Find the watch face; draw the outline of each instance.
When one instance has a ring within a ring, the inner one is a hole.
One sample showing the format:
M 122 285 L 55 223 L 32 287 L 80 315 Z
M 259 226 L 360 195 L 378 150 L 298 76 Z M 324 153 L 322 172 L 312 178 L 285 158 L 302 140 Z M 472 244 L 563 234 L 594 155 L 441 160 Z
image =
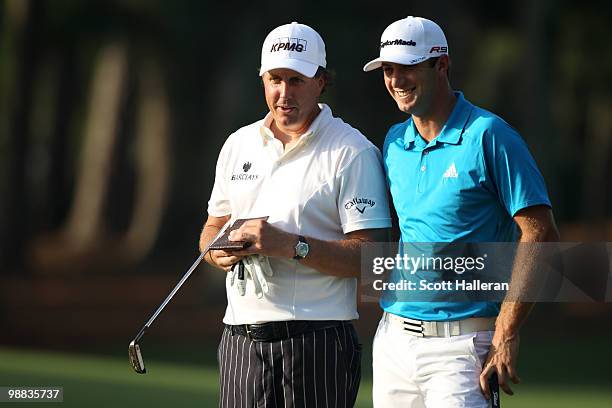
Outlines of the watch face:
M 303 242 L 298 242 L 298 243 L 295 248 L 296 254 L 297 257 L 304 258 L 308 254 L 309 250 L 309 246 L 307 243 Z

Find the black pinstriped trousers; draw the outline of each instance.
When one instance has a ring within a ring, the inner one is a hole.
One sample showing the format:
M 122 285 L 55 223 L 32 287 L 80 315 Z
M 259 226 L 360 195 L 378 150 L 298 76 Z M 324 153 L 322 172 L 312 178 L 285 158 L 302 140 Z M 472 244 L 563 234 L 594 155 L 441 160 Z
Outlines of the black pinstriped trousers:
M 346 322 L 339 326 L 309 332 L 285 340 L 273 342 L 255 342 L 244 336 L 237 334 L 232 335 L 231 330 L 225 327 L 218 350 L 218 359 L 220 370 L 220 407 L 226 408 L 245 407 L 283 408 L 288 407 L 312 407 L 317 408 L 354 407 L 361 378 L 361 348 L 353 324 Z

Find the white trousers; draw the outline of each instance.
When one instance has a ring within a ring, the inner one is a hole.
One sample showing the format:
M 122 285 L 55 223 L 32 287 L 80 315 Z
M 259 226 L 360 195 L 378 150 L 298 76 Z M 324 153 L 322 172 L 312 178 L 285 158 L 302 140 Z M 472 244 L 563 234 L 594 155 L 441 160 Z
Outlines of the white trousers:
M 490 348 L 493 332 L 486 331 L 451 337 L 416 337 L 405 332 L 401 327 L 385 320 L 384 315 L 378 326 L 373 345 L 373 407 L 386 408 L 398 407 L 407 408 L 487 408 L 489 404 L 480 391 L 479 378 L 483 364 Z

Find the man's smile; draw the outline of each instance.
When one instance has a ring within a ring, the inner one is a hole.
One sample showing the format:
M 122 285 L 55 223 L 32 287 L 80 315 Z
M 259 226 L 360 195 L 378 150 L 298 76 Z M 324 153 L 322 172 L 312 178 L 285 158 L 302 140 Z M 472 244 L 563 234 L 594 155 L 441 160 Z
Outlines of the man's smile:
M 406 98 L 411 96 L 414 95 L 414 94 L 416 90 L 416 86 L 408 89 L 394 89 L 394 93 L 400 98 Z

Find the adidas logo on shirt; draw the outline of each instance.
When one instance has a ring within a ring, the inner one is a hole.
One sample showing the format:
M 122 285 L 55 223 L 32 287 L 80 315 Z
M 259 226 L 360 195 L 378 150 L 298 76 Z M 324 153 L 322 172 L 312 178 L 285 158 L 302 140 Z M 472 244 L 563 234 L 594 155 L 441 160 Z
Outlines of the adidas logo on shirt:
M 454 161 L 445 172 L 443 175 L 443 178 L 456 178 L 458 177 L 458 173 L 455 166 L 455 165 Z

